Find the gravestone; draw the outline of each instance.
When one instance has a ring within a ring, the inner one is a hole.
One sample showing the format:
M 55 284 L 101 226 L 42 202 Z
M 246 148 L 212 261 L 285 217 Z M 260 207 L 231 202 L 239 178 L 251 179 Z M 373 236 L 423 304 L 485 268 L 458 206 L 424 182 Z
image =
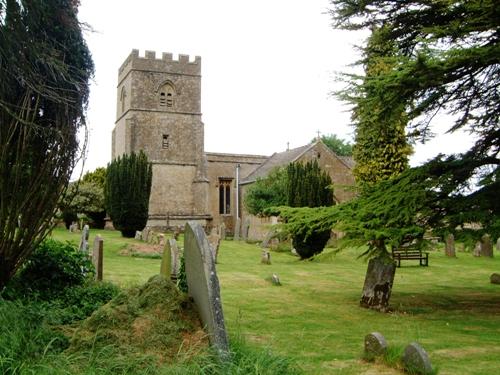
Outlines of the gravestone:
M 500 274 L 496 273 L 493 273 L 490 277 L 490 283 L 495 284 L 500 284 Z
M 69 232 L 74 233 L 78 231 L 78 224 L 75 222 L 73 222 L 69 227 Z
M 270 241 L 269 245 L 270 249 L 275 251 L 276 250 L 277 250 L 279 246 L 279 242 L 280 243 L 278 238 L 272 238 Z
M 248 240 L 248 237 L 250 225 L 250 220 L 247 218 L 244 223 L 242 229 L 242 238 L 244 241 Z
M 226 333 L 220 293 L 220 289 L 214 261 L 208 240 L 204 231 L 200 224 L 190 220 L 185 227 L 184 258 L 186 275 L 188 287 L 188 293 L 194 300 L 204 325 L 208 331 L 210 343 L 219 351 L 220 356 L 227 356 L 229 352 L 228 338 Z
M 217 263 L 218 255 L 220 244 L 221 239 L 219 234 L 217 232 L 216 228 L 214 228 L 208 237 L 209 244 L 210 244 L 215 263 Z
M 272 238 L 273 238 L 275 234 L 275 230 L 274 229 L 270 229 L 272 230 L 269 230 L 265 237 L 260 246 L 263 248 L 269 248 L 270 246 L 270 242 Z
M 87 225 L 86 224 L 83 228 L 80 242 L 79 247 L 79 249 L 81 252 L 88 253 L 89 249 L 88 241 L 89 239 L 89 226 Z
M 405 348 L 402 360 L 404 365 L 406 369 L 421 374 L 431 374 L 433 371 L 431 363 L 427 353 L 419 344 L 414 342 L 415 343 L 411 343 Z
M 396 266 L 396 264 L 392 259 L 382 256 L 380 256 L 369 260 L 368 267 L 365 278 L 362 295 L 360 306 L 383 311 L 387 310 L 392 289 Z
M 147 242 L 149 234 L 150 229 L 146 227 L 142 230 L 142 241 L 143 241 Z
M 292 248 L 291 251 L 292 254 L 296 256 L 300 257 L 300 256 L 295 248 Z
M 282 285 L 280 281 L 279 276 L 277 274 L 273 274 L 271 278 L 271 281 L 273 285 L 280 286 Z
M 142 240 L 142 232 L 140 231 L 136 231 L 135 235 L 135 239 L 138 240 Z
M 496 245 L 496 249 L 500 251 L 500 236 L 497 240 Z
M 169 239 L 168 241 L 170 245 L 171 253 L 171 262 L 172 266 L 171 271 L 171 276 L 172 280 L 177 280 L 178 277 L 180 272 L 181 262 L 181 252 L 175 239 Z
M 365 336 L 364 341 L 364 351 L 366 356 L 370 357 L 381 356 L 385 354 L 387 350 L 388 346 L 386 341 L 384 337 L 381 333 L 377 332 L 373 332 Z
M 154 239 L 156 235 L 156 233 L 152 230 L 151 229 L 148 233 L 147 242 L 149 243 L 153 243 Z
M 491 239 L 491 238 L 488 234 L 484 234 L 481 238 L 481 256 L 486 257 L 493 257 L 493 245 Z
M 446 256 L 451 257 L 456 257 L 455 248 L 454 235 L 450 233 L 450 234 L 447 235 L 445 245 L 445 252 Z
M 93 245 L 92 257 L 92 261 L 95 268 L 96 273 L 95 274 L 95 280 L 100 281 L 104 280 L 103 279 L 103 240 L 101 236 L 96 234 Z
M 220 238 L 221 240 L 225 240 L 226 236 L 226 228 L 225 223 L 222 223 L 219 227 L 219 232 Z
M 263 252 L 262 250 L 261 263 L 270 265 L 271 263 L 271 256 L 269 251 L 264 250 Z
M 478 257 L 482 256 L 481 255 L 481 242 L 479 241 L 477 241 L 473 250 L 473 256 Z
M 171 279 L 172 273 L 172 257 L 171 244 L 169 239 L 165 244 L 163 251 L 161 264 L 160 267 L 160 275 L 161 275 L 167 279 Z
M 164 246 L 165 244 L 165 235 L 162 233 L 161 232 L 158 236 L 158 243 L 160 246 Z
M 235 241 L 239 241 L 240 239 L 240 235 L 241 219 L 237 217 L 234 230 L 234 234 L 233 238 Z

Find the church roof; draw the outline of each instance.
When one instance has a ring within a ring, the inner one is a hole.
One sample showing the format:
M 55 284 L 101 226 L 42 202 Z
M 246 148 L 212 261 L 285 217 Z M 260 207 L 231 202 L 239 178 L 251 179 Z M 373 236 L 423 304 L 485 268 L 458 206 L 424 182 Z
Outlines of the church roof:
M 262 164 L 241 181 L 240 184 L 246 184 L 251 183 L 255 181 L 259 178 L 263 178 L 267 176 L 274 168 L 284 166 L 296 160 L 308 150 L 315 145 L 312 143 L 307 145 L 285 151 L 279 153 L 275 153 L 269 157 L 269 159 Z

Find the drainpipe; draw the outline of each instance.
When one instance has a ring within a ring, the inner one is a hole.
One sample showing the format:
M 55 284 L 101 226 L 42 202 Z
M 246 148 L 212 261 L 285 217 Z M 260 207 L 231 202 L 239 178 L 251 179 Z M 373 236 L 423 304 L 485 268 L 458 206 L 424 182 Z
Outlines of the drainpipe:
M 236 166 L 236 197 L 235 201 L 236 211 L 236 219 L 239 219 L 240 215 L 239 210 L 239 175 L 240 165 L 239 162 Z

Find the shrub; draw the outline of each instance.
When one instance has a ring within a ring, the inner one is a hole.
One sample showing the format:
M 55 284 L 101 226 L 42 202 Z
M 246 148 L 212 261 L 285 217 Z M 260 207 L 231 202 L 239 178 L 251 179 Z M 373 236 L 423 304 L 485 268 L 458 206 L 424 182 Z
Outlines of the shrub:
M 6 299 L 27 298 L 27 297 L 44 300 L 48 300 L 53 299 L 64 293 L 65 288 L 81 285 L 83 285 L 88 277 L 94 275 L 94 268 L 90 260 L 87 255 L 81 252 L 72 244 L 68 242 L 62 242 L 51 239 L 47 239 L 38 246 L 15 276 L 9 282 L 2 294 Z
M 313 232 L 308 236 L 299 233 L 293 234 L 293 239 L 292 243 L 297 252 L 302 259 L 307 259 L 313 256 L 322 252 L 324 248 L 330 237 L 330 230 L 326 231 L 320 232 Z
M 133 237 L 136 231 L 144 228 L 148 219 L 148 214 L 149 198 L 151 189 L 152 173 L 152 167 L 143 151 L 137 154 L 124 155 L 112 161 L 107 168 L 105 189 L 104 190 L 106 210 L 109 214 L 115 228 L 121 231 L 123 237 Z

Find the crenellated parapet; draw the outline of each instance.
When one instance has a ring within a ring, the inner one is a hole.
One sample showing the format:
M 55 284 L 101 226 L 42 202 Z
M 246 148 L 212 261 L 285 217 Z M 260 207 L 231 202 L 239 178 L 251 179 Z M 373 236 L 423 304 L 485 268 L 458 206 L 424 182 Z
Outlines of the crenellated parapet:
M 146 50 L 144 56 L 140 56 L 139 50 L 133 49 L 119 69 L 119 82 L 129 71 L 134 70 L 149 71 L 163 73 L 181 74 L 186 75 L 201 76 L 201 56 L 195 56 L 192 62 L 189 55 L 179 54 L 178 59 L 174 59 L 172 53 L 162 53 L 161 57 L 157 57 L 155 51 L 150 51 Z

